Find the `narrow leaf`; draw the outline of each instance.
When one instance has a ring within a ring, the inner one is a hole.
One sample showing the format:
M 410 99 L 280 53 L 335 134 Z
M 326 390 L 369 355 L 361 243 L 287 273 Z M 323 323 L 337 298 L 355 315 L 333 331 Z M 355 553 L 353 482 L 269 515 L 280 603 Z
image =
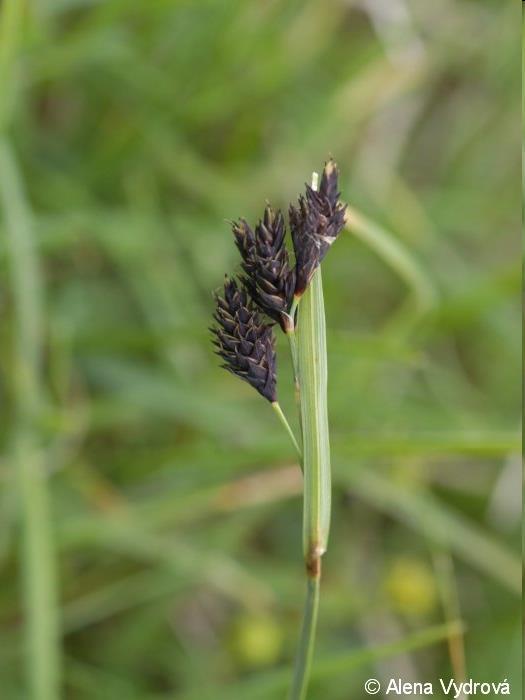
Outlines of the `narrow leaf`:
M 298 361 L 301 386 L 301 415 L 303 439 L 304 489 L 303 544 L 306 558 L 313 554 L 321 555 L 326 549 L 330 517 L 330 461 L 327 404 L 327 368 L 325 318 L 321 271 L 320 267 L 315 273 L 309 286 L 303 296 L 299 307 L 298 330 Z

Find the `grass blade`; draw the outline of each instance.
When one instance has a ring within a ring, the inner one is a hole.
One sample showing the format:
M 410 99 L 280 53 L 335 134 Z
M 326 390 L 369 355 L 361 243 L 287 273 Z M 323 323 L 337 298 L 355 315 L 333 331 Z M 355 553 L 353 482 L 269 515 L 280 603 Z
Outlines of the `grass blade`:
M 298 354 L 303 441 L 304 491 L 303 541 L 305 557 L 320 556 L 326 549 L 330 520 L 331 499 L 330 494 L 331 481 L 327 405 L 327 370 L 325 318 L 321 271 L 319 268 L 314 275 L 310 285 L 304 294 L 299 307 L 298 338 Z
M 302 626 L 298 650 L 294 670 L 294 674 L 290 696 L 293 700 L 306 697 L 307 687 L 310 676 L 315 642 L 315 638 L 319 605 L 320 581 L 320 576 L 309 577 L 307 581 L 307 593 L 303 616 Z
M 341 482 L 346 482 L 356 494 L 379 509 L 408 524 L 420 532 L 424 532 L 429 539 L 442 547 L 446 548 L 495 580 L 517 595 L 521 595 L 521 568 L 519 558 L 491 535 L 482 531 L 461 514 L 455 513 L 441 503 L 432 494 L 422 490 L 408 490 L 400 487 L 391 480 L 380 474 L 365 470 L 354 471 L 345 467 L 338 470 L 338 476 Z
M 0 200 L 4 213 L 10 264 L 16 322 L 13 354 L 15 359 L 14 383 L 16 415 L 13 439 L 13 463 L 18 480 L 24 532 L 22 558 L 28 651 L 28 665 L 32 700 L 54 700 L 59 697 L 60 673 L 60 657 L 55 564 L 50 521 L 50 500 L 47 479 L 42 458 L 39 454 L 40 384 L 40 372 L 42 341 L 40 274 L 33 246 L 30 221 L 15 160 L 7 143 L 0 140 Z
M 436 298 L 436 292 L 430 281 L 428 276 L 408 249 L 406 249 L 402 242 L 378 224 L 367 217 L 353 207 L 348 206 L 345 219 L 347 230 L 372 249 L 406 284 L 413 294 L 419 313 L 424 314 L 435 306 Z

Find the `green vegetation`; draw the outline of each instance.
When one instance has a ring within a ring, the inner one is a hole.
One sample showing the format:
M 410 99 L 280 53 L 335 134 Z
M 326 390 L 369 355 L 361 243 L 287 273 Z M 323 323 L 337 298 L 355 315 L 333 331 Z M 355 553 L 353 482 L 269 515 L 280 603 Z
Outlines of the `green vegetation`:
M 0 5 L 0 441 L 0 675 L 6 700 L 55 700 L 59 697 L 77 700 L 278 699 L 286 694 L 302 610 L 304 579 L 301 551 L 301 479 L 291 441 L 256 392 L 219 369 L 209 341 L 210 291 L 239 260 L 226 217 L 259 218 L 262 191 L 276 208 L 296 198 L 305 175 L 332 153 L 340 165 L 342 197 L 350 206 L 348 225 L 323 262 L 328 354 L 328 400 L 333 483 L 330 546 L 323 560 L 323 586 L 309 700 L 361 699 L 366 678 L 428 680 L 452 676 L 511 683 L 516 699 L 520 693 L 520 468 L 519 457 L 520 353 L 519 9 L 496 0 L 272 2 L 231 0 L 5 0 Z M 279 398 L 288 416 L 294 416 L 293 380 L 286 339 L 280 334 Z

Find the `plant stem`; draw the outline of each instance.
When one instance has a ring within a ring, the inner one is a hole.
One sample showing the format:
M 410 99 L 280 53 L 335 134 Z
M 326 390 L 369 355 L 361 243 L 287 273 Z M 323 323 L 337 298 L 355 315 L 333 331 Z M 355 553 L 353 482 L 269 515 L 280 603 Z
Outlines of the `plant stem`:
M 24 14 L 26 10 L 25 3 L 19 0 L 5 0 L 0 5 L 0 93 L 3 97 L 0 101 L 0 132 L 6 131 L 13 106 L 13 88 L 16 82 L 16 74 L 14 68 L 17 56 L 17 52 L 22 33 L 22 25 Z
M 296 390 L 296 398 L 298 401 L 299 397 L 300 385 L 299 381 L 298 360 L 297 345 L 297 341 L 295 329 L 286 331 L 289 344 L 292 360 L 295 390 Z
M 287 420 L 285 415 L 280 406 L 279 402 L 272 402 L 271 405 L 290 438 L 297 452 L 300 459 L 302 458 L 302 453 L 300 447 L 292 430 Z
M 327 401 L 327 364 L 325 318 L 321 270 L 318 268 L 302 298 L 299 310 L 297 357 L 297 362 L 300 391 L 300 403 L 303 449 L 304 494 L 303 519 L 303 547 L 307 577 L 307 590 L 300 641 L 296 655 L 293 681 L 289 700 L 305 700 L 314 648 L 318 612 L 321 571 L 321 558 L 326 549 L 329 528 L 331 503 L 330 491 L 331 485 Z M 312 179 L 312 188 L 317 188 L 317 177 L 315 173 Z
M 303 615 L 303 619 L 300 639 L 297 654 L 293 680 L 290 696 L 291 700 L 303 700 L 306 695 L 313 655 L 319 603 L 320 581 L 320 576 L 313 578 L 308 577 L 307 584 L 307 593 Z
M 300 385 L 298 361 L 297 338 L 295 328 L 288 330 L 286 334 L 288 339 L 292 361 L 294 384 L 294 391 L 295 401 L 298 413 L 300 430 L 301 440 L 302 442 L 302 423 L 301 416 L 300 393 Z M 302 462 L 301 467 L 302 469 Z
M 288 338 L 292 360 L 294 379 L 296 394 L 296 401 L 300 412 L 299 394 L 300 390 L 298 358 L 295 318 L 300 299 L 300 297 L 294 296 L 289 314 L 291 321 L 291 327 L 287 330 L 286 334 Z
M 15 330 L 13 340 L 13 388 L 15 408 L 15 422 L 12 439 L 13 468 L 17 477 L 23 532 L 23 541 L 21 554 L 25 619 L 24 624 L 27 637 L 29 689 L 26 696 L 36 700 L 57 700 L 60 692 L 60 656 L 55 567 L 50 524 L 50 510 L 47 480 L 39 448 L 40 399 L 41 391 L 40 369 L 42 353 L 42 321 L 40 272 L 32 238 L 31 220 L 15 158 L 6 135 L 13 109 L 18 49 L 21 40 L 23 19 L 27 9 L 26 3 L 20 0 L 5 0 L 0 5 L 0 148 L 0 201 L 3 214 L 15 319 Z
M 450 625 L 455 620 L 461 619 L 461 608 L 458 593 L 453 560 L 450 552 L 443 548 L 436 548 L 433 555 L 434 568 L 446 623 Z M 464 634 L 462 629 L 454 630 L 451 626 L 451 631 L 447 639 L 449 651 L 449 655 L 454 678 L 461 682 L 466 680 L 467 675 Z
M 23 515 L 24 538 L 23 545 L 23 570 L 27 640 L 28 644 L 28 667 L 32 700 L 57 700 L 59 696 L 59 631 L 57 619 L 56 577 L 50 518 L 51 506 L 44 466 L 37 454 L 34 435 L 22 428 L 15 438 L 14 463 L 17 470 L 20 498 Z
M 22 562 L 25 623 L 28 653 L 28 670 L 31 691 L 26 695 L 33 700 L 56 700 L 60 693 L 60 650 L 57 593 L 54 550 L 52 541 L 48 479 L 40 452 L 41 395 L 42 323 L 40 272 L 32 238 L 31 220 L 15 158 L 7 141 L 0 138 L 0 202 L 3 206 L 15 318 L 14 355 L 14 369 L 13 376 L 16 416 L 13 438 L 13 466 L 18 482 L 23 533 Z

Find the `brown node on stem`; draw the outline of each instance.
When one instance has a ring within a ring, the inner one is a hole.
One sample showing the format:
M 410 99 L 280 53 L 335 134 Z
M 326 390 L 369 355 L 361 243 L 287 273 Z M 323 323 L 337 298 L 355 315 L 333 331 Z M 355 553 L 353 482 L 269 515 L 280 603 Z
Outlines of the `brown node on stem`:
M 316 579 L 320 578 L 321 574 L 321 558 L 324 551 L 318 544 L 313 544 L 310 549 L 306 558 L 306 569 L 308 577 L 312 579 Z

